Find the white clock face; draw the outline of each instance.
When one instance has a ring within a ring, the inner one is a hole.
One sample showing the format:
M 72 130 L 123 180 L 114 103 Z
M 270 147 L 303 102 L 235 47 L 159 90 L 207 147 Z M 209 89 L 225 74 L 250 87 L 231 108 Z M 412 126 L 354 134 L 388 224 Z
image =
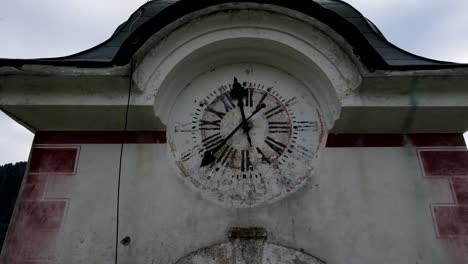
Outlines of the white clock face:
M 168 132 L 171 154 L 182 177 L 188 185 L 197 190 L 208 199 L 227 206 L 239 208 L 256 206 L 282 198 L 301 187 L 314 172 L 318 152 L 323 143 L 324 128 L 317 103 L 301 83 L 283 72 L 266 66 L 241 64 L 222 67 L 200 76 L 190 83 L 179 95 L 171 113 Z

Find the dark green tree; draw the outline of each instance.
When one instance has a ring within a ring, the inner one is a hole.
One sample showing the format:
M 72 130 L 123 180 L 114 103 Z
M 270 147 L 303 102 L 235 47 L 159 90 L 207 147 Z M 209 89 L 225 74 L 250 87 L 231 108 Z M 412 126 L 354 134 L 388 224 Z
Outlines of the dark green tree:
M 2 248 L 5 237 L 8 227 L 9 222 L 14 209 L 16 200 L 22 181 L 26 168 L 26 162 L 19 162 L 14 164 L 6 164 L 0 167 L 0 249 Z

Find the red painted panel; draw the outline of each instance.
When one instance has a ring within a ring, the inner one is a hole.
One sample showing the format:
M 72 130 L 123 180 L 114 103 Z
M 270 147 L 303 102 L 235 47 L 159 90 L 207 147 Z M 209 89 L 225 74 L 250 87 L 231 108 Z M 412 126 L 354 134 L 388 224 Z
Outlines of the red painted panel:
M 452 184 L 455 195 L 457 199 L 458 204 L 464 204 L 468 205 L 468 177 L 456 177 L 452 179 Z
M 461 236 L 468 236 L 468 206 L 435 206 L 433 209 L 436 226 L 440 237 Z
M 22 191 L 22 194 L 21 199 L 24 200 L 36 200 L 41 199 L 44 195 L 46 184 L 47 179 L 47 175 L 28 174 L 30 175 L 27 176 L 27 180 Z
M 441 147 L 466 146 L 462 134 L 446 134 L 442 133 L 440 134 L 329 134 L 326 147 L 330 148 L 345 147 L 401 147 L 405 146 L 426 147 Z
M 78 150 L 77 148 L 49 148 L 35 147 L 32 151 L 32 155 L 29 169 L 29 173 L 73 173 Z
M 25 261 L 17 260 L 10 263 L 11 264 L 47 264 L 50 262 L 44 261 Z
M 1 260 L 0 259 L 0 264 L 50 264 L 50 262 L 46 260 L 24 260 L 20 258 L 14 258 L 10 256 L 8 257 L 6 257 Z
M 40 229 L 58 229 L 61 225 L 65 210 L 66 206 L 66 201 L 37 201 L 33 202 L 22 202 L 19 204 L 18 211 L 17 224 L 23 224 L 28 228 L 35 230 Z
M 13 262 L 14 260 L 20 263 L 23 261 L 31 261 L 29 262 L 46 260 L 52 258 L 54 254 L 54 248 L 58 231 L 39 231 L 26 228 L 18 232 L 9 237 L 8 241 L 8 253 L 5 259 L 10 260 L 5 262 L 8 263 Z
M 166 143 L 166 131 L 79 131 L 57 132 L 40 131 L 35 134 L 34 144 L 141 144 L 145 143 L 162 144 Z
M 327 145 L 328 148 L 343 147 L 400 147 L 404 145 L 404 135 L 400 134 L 328 134 Z
M 19 260 L 11 262 L 11 264 L 47 264 L 50 262 L 44 261 L 24 261 Z
M 48 263 L 41 261 L 53 258 L 54 252 L 55 240 L 62 224 L 67 201 L 34 201 L 32 202 L 20 202 L 16 213 L 8 234 L 8 237 L 5 244 L 4 256 L 2 264 L 21 263 Z
M 17 204 L 16 212 L 12 220 L 2 254 L 1 264 L 49 264 L 55 257 L 55 248 L 57 236 L 63 223 L 69 197 L 67 193 L 61 193 L 62 200 L 51 200 L 47 193 L 51 186 L 60 189 L 58 186 L 63 186 L 67 187 L 75 171 L 79 147 L 63 147 L 41 146 L 33 148 L 31 159 L 29 166 L 29 173 L 21 193 L 20 200 Z
M 442 134 L 444 133 L 436 134 L 431 134 L 426 133 L 422 134 L 406 134 L 406 140 L 410 145 L 418 147 L 465 147 L 465 142 L 462 134 Z
M 441 134 L 328 134 L 327 147 L 333 148 L 336 147 L 397 147 L 408 146 L 425 147 L 462 146 L 466 146 L 462 134 L 455 133 L 451 134 L 439 133 Z M 65 131 L 61 132 L 55 131 L 37 131 L 35 137 L 34 144 L 141 144 L 145 143 L 152 144 L 164 144 L 167 142 L 166 135 L 166 131 Z
M 420 150 L 420 156 L 425 175 L 427 177 L 441 177 L 464 176 L 468 176 L 468 151 L 444 150 Z

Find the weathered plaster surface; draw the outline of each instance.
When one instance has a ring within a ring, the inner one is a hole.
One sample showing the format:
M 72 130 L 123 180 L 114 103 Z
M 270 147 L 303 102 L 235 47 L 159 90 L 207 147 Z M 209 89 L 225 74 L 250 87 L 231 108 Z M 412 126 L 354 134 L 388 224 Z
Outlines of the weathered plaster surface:
M 130 236 L 133 242 L 127 247 L 119 246 L 119 263 L 171 263 L 196 250 L 225 241 L 227 232 L 232 226 L 249 227 L 256 226 L 265 228 L 269 232 L 268 242 L 280 244 L 295 249 L 301 249 L 329 263 L 455 263 L 452 256 L 445 248 L 445 242 L 436 238 L 429 205 L 441 197 L 448 202 L 452 202 L 449 185 L 436 188 L 422 178 L 416 150 L 412 148 L 362 148 L 326 149 L 318 175 L 312 179 L 306 187 L 290 197 L 271 205 L 255 209 L 226 209 L 207 201 L 180 181 L 173 168 L 169 168 L 165 145 L 126 145 L 124 149 L 121 192 L 121 213 L 119 237 Z
M 117 222 L 116 214 L 117 210 L 117 199 L 120 149 L 121 145 L 81 145 L 79 161 L 77 168 L 77 173 L 74 181 L 67 191 L 70 198 L 67 214 L 62 225 L 61 232 L 57 243 L 56 260 L 50 264 L 71 264 L 92 263 L 113 264 L 115 259 L 115 242 Z
M 119 159 L 121 144 L 105 145 L 40 145 L 41 159 L 31 163 L 29 174 L 22 191 L 22 202 L 53 202 L 40 213 L 33 213 L 22 219 L 48 229 L 48 236 L 33 230 L 26 236 L 13 236 L 22 246 L 25 238 L 30 242 L 42 239 L 40 246 L 5 248 L 2 257 L 15 256 L 15 261 L 34 260 L 40 264 L 85 263 L 115 263 L 117 210 L 119 206 L 119 241 L 128 235 L 130 241 L 127 245 L 117 244 L 118 263 L 188 263 L 221 263 L 219 259 L 233 259 L 234 252 L 256 249 L 236 256 L 237 263 L 250 263 L 243 258 L 263 259 L 263 263 L 297 263 L 296 259 L 305 263 L 318 263 L 309 254 L 327 263 L 347 264 L 376 263 L 414 263 L 457 264 L 466 263 L 467 233 L 465 180 L 468 168 L 464 161 L 467 151 L 459 148 L 426 148 L 398 147 L 374 148 L 326 148 L 318 173 L 305 187 L 294 194 L 273 204 L 251 209 L 229 209 L 208 201 L 185 185 L 177 175 L 176 169 L 168 165 L 167 144 L 125 144 L 123 151 L 119 205 L 117 200 Z M 233 227 L 264 227 L 269 235 L 263 243 L 244 243 L 228 242 L 227 233 Z M 68 153 L 65 161 L 58 163 L 54 155 L 63 149 Z M 17 210 L 38 211 L 28 205 Z M 79 157 L 74 156 L 74 150 L 79 149 Z M 33 216 L 41 217 L 38 221 L 31 220 Z
M 26 125 L 32 130 L 55 130 L 59 131 L 68 130 L 122 130 L 124 126 L 125 116 L 128 99 L 129 79 L 129 67 L 118 67 L 103 69 L 89 69 L 66 67 L 38 66 L 31 65 L 20 68 L 0 68 L 0 109 L 10 114 L 13 118 Z

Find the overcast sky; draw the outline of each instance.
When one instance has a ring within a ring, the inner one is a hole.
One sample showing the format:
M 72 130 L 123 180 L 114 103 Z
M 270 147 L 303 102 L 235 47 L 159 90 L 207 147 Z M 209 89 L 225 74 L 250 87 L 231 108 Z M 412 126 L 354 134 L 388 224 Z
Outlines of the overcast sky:
M 0 0 L 0 58 L 33 58 L 63 56 L 72 54 L 97 45 L 105 40 L 110 36 L 117 26 L 124 22 L 136 9 L 147 1 L 142 0 Z M 468 63 L 468 0 L 349 0 L 347 1 L 377 25 L 389 41 L 402 48 L 415 54 L 434 59 Z M 0 112 L 0 165 L 6 163 L 27 160 L 33 135 Z

